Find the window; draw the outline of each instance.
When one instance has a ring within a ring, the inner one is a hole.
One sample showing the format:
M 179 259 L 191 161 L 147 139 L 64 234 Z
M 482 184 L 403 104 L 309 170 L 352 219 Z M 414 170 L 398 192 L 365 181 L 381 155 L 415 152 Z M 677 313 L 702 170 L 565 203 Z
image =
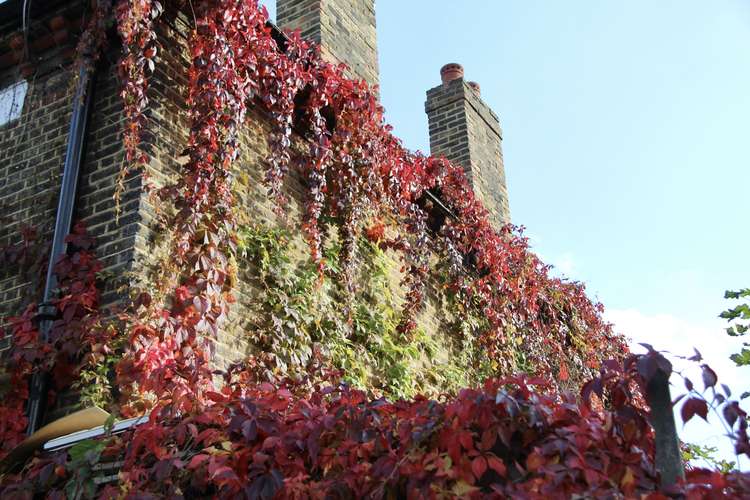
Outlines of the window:
M 13 84 L 0 90 L 0 126 L 4 125 L 17 119 L 21 116 L 24 102 L 28 87 L 28 83 L 24 80 Z

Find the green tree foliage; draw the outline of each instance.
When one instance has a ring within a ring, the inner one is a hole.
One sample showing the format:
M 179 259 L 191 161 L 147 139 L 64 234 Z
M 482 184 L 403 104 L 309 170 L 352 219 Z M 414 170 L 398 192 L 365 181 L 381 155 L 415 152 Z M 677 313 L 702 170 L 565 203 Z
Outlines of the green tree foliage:
M 719 317 L 726 319 L 731 325 L 725 329 L 731 337 L 740 337 L 746 335 L 750 327 L 750 293 L 750 288 L 746 288 L 736 291 L 725 291 L 725 299 L 739 300 L 743 302 L 733 307 L 728 309 L 721 313 Z M 729 357 L 739 366 L 743 366 L 750 365 L 750 343 L 743 342 L 741 351 L 733 354 Z
M 701 463 L 707 465 L 710 469 L 718 471 L 725 474 L 733 471 L 737 469 L 736 461 L 728 461 L 717 457 L 718 449 L 712 446 L 694 444 L 692 443 L 683 443 L 682 448 L 682 458 L 685 463 Z

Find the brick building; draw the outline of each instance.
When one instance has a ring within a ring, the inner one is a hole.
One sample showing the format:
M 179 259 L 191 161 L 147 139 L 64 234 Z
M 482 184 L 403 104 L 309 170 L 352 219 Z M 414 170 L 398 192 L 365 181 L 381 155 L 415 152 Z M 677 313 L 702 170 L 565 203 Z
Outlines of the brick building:
M 117 175 L 125 159 L 121 131 L 123 119 L 116 65 L 120 52 L 115 37 L 94 71 L 88 106 L 76 99 L 72 58 L 83 20 L 88 14 L 89 2 L 61 1 L 31 2 L 25 16 L 21 0 L 6 0 L 0 6 L 0 248 L 18 245 L 22 228 L 35 227 L 39 239 L 49 245 L 61 208 L 61 183 L 65 167 L 70 164 L 74 116 L 82 117 L 77 126 L 81 150 L 77 185 L 67 192 L 73 203 L 73 220 L 83 220 L 98 243 L 97 254 L 105 266 L 104 305 L 122 301 L 127 288 L 152 281 L 156 266 L 165 248 L 154 214 L 157 207 L 144 188 L 147 177 L 136 171 L 127 178 L 119 218 L 115 216 L 114 194 Z M 464 80 L 462 67 L 449 64 L 441 70 L 442 83 L 427 92 L 425 108 L 429 118 L 431 153 L 444 156 L 464 166 L 475 190 L 499 224 L 510 221 L 501 148 L 502 134 L 497 116 L 481 98 L 478 85 Z M 159 35 L 164 47 L 149 83 L 149 122 L 144 145 L 149 154 L 148 179 L 158 187 L 168 182 L 178 167 L 177 158 L 187 142 L 188 130 L 184 92 L 189 62 L 184 50 L 189 19 L 178 16 L 159 21 Z M 324 57 L 348 64 L 350 75 L 375 85 L 379 82 L 374 0 L 277 0 L 279 28 L 301 29 L 303 35 L 320 43 Z M 243 218 L 273 227 L 281 225 L 263 186 L 263 165 L 268 153 L 267 138 L 271 125 L 261 110 L 251 110 L 249 124 L 242 133 L 242 155 L 236 163 L 242 186 L 236 191 Z M 253 262 L 244 262 L 236 289 L 239 303 L 227 329 L 218 337 L 217 366 L 241 359 L 251 348 L 239 333 L 251 322 L 252 302 L 259 292 Z M 0 272 L 0 318 L 15 314 L 44 288 L 45 275 L 42 262 L 37 267 L 23 266 L 8 256 Z M 440 305 L 439 290 L 433 286 L 419 326 L 439 344 L 438 352 L 422 356 L 422 364 L 448 363 L 458 349 L 443 330 L 448 321 Z M 302 179 L 292 176 L 285 186 L 290 199 L 288 219 L 298 221 L 303 195 Z M 396 302 L 401 300 L 399 261 L 390 255 L 389 274 Z M 308 258 L 302 234 L 295 234 L 290 246 L 297 260 Z

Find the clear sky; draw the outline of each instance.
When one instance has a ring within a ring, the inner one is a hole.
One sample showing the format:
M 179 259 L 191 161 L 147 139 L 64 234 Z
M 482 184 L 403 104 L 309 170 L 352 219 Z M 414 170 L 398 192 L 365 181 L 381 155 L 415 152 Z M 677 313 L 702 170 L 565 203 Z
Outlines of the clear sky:
M 559 272 L 587 284 L 590 294 L 602 301 L 617 329 L 637 340 L 682 353 L 698 346 L 723 378 L 737 390 L 750 390 L 750 368 L 735 370 L 725 356 L 739 349 L 739 342 L 725 335 L 717 316 L 729 303 L 722 299 L 725 289 L 750 287 L 750 212 L 746 198 L 750 184 L 750 0 L 635 0 L 623 1 L 377 0 L 377 14 L 382 100 L 389 121 L 408 147 L 429 152 L 424 91 L 440 83 L 439 68 L 450 61 L 463 64 L 467 78 L 481 84 L 483 98 L 499 114 L 504 132 L 504 153 L 512 220 L 526 227 L 535 250 Z M 265 1 L 273 15 L 273 0 Z M 709 438 L 692 434 L 695 441 Z

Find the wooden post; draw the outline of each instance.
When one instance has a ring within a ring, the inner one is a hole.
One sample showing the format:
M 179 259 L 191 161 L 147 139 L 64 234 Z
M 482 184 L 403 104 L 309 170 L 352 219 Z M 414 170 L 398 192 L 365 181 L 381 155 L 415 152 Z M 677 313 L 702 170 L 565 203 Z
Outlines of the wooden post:
M 650 380 L 647 387 L 647 400 L 651 410 L 651 423 L 655 432 L 655 461 L 657 470 L 661 475 L 661 487 L 673 486 L 679 479 L 685 478 L 674 417 L 669 387 L 669 375 L 660 368 Z

